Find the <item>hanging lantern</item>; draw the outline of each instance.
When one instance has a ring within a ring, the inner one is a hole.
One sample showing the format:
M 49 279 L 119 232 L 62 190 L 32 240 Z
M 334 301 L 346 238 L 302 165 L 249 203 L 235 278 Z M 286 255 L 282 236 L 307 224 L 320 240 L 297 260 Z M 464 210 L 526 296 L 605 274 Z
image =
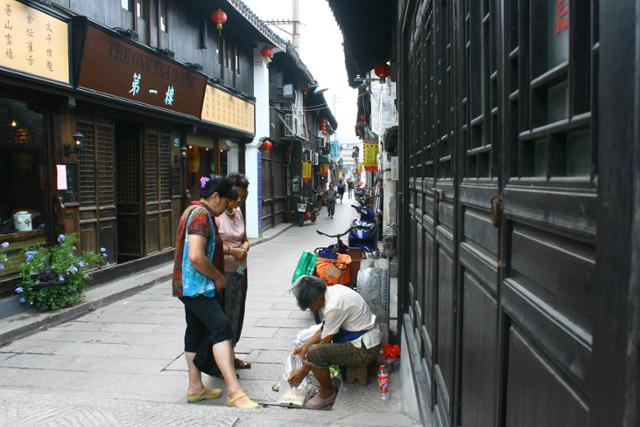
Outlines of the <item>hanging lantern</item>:
M 273 55 L 272 49 L 270 47 L 266 46 L 264 46 L 261 51 L 261 54 L 264 60 L 268 62 L 270 61 Z
M 227 21 L 227 15 L 223 10 L 219 9 L 218 10 L 212 13 L 211 16 L 211 21 L 215 24 L 217 29 L 220 35 L 223 28 L 223 26 Z
M 322 135 L 326 136 L 327 132 L 327 122 L 325 118 L 323 118 L 322 121 L 321 129 L 322 131 Z
M 264 139 L 263 144 L 262 142 L 261 148 L 263 151 L 268 152 L 272 149 L 273 145 L 273 143 L 268 139 Z
M 375 74 L 379 77 L 380 81 L 380 83 L 384 84 L 385 82 L 386 77 L 390 76 L 391 72 L 391 69 L 389 65 L 385 63 L 381 64 L 379 64 L 375 66 L 374 70 Z

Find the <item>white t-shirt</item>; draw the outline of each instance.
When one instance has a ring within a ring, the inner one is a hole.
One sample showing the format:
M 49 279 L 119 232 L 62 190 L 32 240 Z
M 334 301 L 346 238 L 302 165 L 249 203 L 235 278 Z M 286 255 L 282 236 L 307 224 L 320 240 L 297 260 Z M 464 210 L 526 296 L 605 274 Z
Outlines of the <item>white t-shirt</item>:
M 365 330 L 370 331 L 350 342 L 356 347 L 360 349 L 362 342 L 368 349 L 380 344 L 380 333 L 375 324 L 376 316 L 372 313 L 367 304 L 359 293 L 344 285 L 334 285 L 328 286 L 325 292 L 325 304 L 322 310 L 321 309 L 324 319 L 324 324 L 321 337 L 324 338 L 330 335 L 336 334 L 342 329 L 352 332 L 357 332 Z

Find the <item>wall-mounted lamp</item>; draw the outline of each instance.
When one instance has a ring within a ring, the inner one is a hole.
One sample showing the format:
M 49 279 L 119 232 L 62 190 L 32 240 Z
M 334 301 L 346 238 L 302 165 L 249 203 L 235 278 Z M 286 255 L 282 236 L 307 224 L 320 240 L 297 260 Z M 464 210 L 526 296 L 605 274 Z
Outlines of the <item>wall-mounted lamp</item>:
M 73 144 L 65 144 L 64 146 L 64 150 L 65 156 L 69 156 L 74 153 L 79 153 L 81 150 L 82 140 L 84 139 L 84 135 L 79 132 L 77 132 L 72 135 L 73 139 Z
M 10 123 L 10 126 L 14 128 L 17 127 L 17 123 L 15 119 L 12 119 Z
M 186 159 L 188 156 L 188 148 L 186 146 L 182 146 L 180 150 L 182 159 Z

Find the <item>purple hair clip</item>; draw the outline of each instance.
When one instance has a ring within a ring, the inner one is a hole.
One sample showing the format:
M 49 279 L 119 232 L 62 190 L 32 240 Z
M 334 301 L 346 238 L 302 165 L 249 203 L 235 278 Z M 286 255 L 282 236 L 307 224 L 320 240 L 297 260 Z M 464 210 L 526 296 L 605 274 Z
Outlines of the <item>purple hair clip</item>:
M 205 188 L 207 184 L 210 180 L 210 178 L 208 177 L 201 177 L 200 180 L 200 188 L 203 189 Z

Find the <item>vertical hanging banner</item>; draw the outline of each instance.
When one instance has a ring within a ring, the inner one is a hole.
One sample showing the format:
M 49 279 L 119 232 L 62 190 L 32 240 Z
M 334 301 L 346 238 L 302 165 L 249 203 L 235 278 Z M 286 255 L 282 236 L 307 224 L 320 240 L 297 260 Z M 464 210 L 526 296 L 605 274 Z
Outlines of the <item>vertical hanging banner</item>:
M 303 174 L 303 181 L 308 182 L 312 181 L 312 165 L 310 161 L 304 161 L 303 164 L 302 170 Z
M 363 173 L 364 171 L 364 166 L 362 162 L 358 162 L 358 173 L 359 175 Z
M 364 169 L 368 172 L 375 172 L 379 170 L 378 165 L 378 156 L 379 146 L 377 142 L 366 141 L 364 144 Z

